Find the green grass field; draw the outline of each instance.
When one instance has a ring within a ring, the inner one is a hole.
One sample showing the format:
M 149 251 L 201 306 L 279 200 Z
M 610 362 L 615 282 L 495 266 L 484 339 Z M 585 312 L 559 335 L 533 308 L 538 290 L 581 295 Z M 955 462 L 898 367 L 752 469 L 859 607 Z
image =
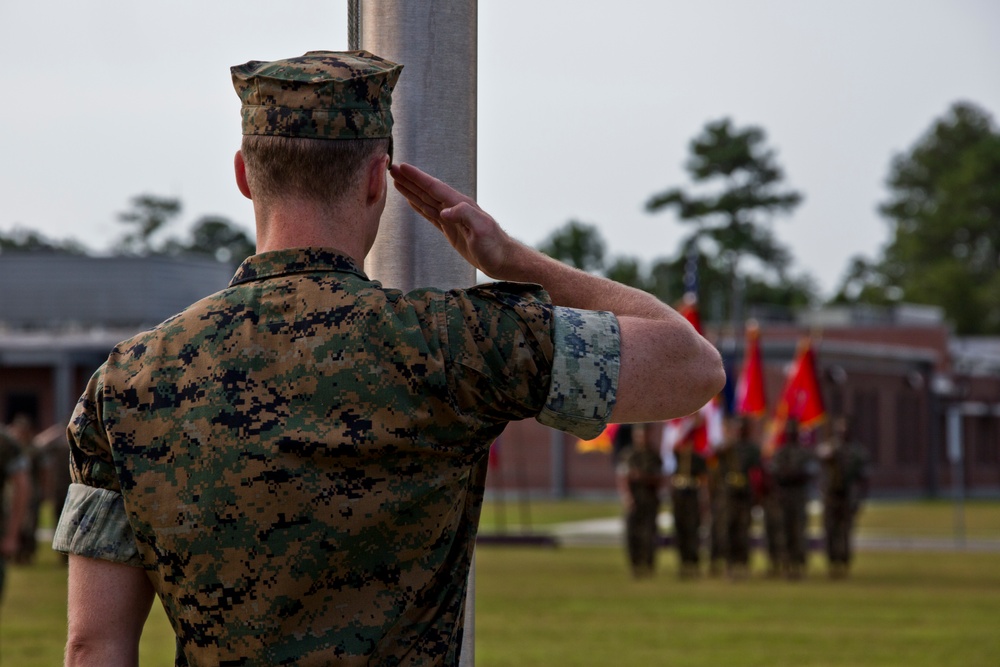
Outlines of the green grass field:
M 678 581 L 673 552 L 661 552 L 658 577 L 636 582 L 628 577 L 622 553 L 618 548 L 562 548 L 480 547 L 477 552 L 476 663 L 482 667 L 543 665 L 800 666 L 993 666 L 1000 653 L 1000 552 L 978 553 L 860 552 L 852 578 L 841 582 L 826 579 L 822 559 L 813 555 L 809 577 L 799 583 L 764 579 L 760 561 L 751 580 L 735 583 L 722 579 Z M 0 613 L 0 665 L 23 667 L 60 664 L 65 635 L 65 569 L 44 546 L 35 566 L 10 568 L 6 593 Z M 873 503 L 863 515 L 862 533 L 903 537 L 951 537 L 953 508 L 943 503 Z M 531 524 L 540 530 L 551 523 L 617 515 L 614 503 L 531 503 Z M 142 639 L 141 664 L 145 667 L 171 666 L 174 639 L 157 602 Z M 1000 538 L 1000 503 L 969 503 L 964 516 L 969 537 Z M 490 524 L 492 507 L 484 511 L 484 524 Z M 508 507 L 508 523 L 517 515 Z

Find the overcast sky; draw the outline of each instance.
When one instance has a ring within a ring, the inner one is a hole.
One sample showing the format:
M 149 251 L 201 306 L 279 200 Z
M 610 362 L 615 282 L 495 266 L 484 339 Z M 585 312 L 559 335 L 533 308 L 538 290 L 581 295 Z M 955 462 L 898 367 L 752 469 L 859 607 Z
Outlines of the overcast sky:
M 571 219 L 599 225 L 612 255 L 632 255 L 646 261 L 673 255 L 685 228 L 670 213 L 646 214 L 643 203 L 654 193 L 689 182 L 683 168 L 689 141 L 710 121 L 729 116 L 737 126 L 762 126 L 791 187 L 803 192 L 805 201 L 791 216 L 774 221 L 776 236 L 793 249 L 797 271 L 812 272 L 827 295 L 834 289 L 852 254 L 876 255 L 888 232 L 876 209 L 892 156 L 907 149 L 957 100 L 973 101 L 995 115 L 1000 111 L 1000 3 L 993 0 L 701 0 L 662 2 L 643 0 L 479 0 L 478 200 L 512 233 L 533 246 Z M 102 249 L 123 231 L 115 216 L 140 192 L 181 198 L 185 211 L 170 231 L 180 236 L 201 215 L 221 215 L 252 229 L 252 207 L 235 191 L 231 158 L 239 143 L 239 101 L 231 86 L 228 67 L 252 59 L 277 59 L 316 49 L 346 50 L 346 1 L 181 0 L 159 1 L 0 2 L 0 231 L 21 226 Z

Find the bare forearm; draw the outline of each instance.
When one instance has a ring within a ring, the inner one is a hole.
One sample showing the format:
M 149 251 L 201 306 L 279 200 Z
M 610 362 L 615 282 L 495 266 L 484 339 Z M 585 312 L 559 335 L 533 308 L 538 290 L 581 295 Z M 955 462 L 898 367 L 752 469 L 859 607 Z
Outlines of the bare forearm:
M 587 310 L 604 310 L 612 312 L 619 316 L 631 316 L 649 319 L 667 319 L 680 316 L 652 295 L 637 289 L 571 267 L 515 240 L 511 240 L 508 250 L 504 253 L 505 261 L 491 277 L 500 280 L 538 283 L 548 292 L 554 304 L 562 306 Z
M 618 399 L 612 418 L 616 422 L 650 422 L 686 415 L 698 409 L 721 389 L 725 379 L 719 354 L 680 314 L 648 293 L 575 269 L 512 240 L 492 277 L 504 280 L 539 283 L 547 291 L 556 306 L 613 312 L 619 320 L 621 336 L 621 370 Z

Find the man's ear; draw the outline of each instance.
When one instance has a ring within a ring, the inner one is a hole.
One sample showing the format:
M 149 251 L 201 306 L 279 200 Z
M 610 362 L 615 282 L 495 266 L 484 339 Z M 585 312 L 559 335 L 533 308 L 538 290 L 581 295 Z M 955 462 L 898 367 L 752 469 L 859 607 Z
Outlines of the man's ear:
M 237 185 L 241 193 L 248 199 L 253 199 L 247 180 L 245 163 L 243 159 L 241 151 L 238 150 L 235 155 L 234 162 L 234 168 Z
M 367 185 L 366 194 L 366 203 L 373 204 L 381 200 L 385 195 L 387 187 L 387 173 L 389 157 L 386 153 L 371 160 L 368 165 L 366 181 Z

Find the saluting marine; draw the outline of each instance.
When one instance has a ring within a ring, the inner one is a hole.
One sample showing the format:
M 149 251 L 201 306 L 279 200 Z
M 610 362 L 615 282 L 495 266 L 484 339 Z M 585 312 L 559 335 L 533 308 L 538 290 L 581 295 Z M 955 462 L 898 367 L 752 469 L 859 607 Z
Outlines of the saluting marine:
M 567 267 L 515 241 L 473 201 L 411 165 L 391 165 L 391 94 L 402 67 L 368 52 L 317 52 L 274 62 L 251 61 L 230 70 L 241 103 L 243 143 L 233 162 L 237 187 L 253 203 L 258 251 L 241 265 L 228 288 L 199 301 L 151 330 L 118 344 L 87 386 L 69 426 L 73 480 L 53 545 L 69 555 L 68 666 L 134 663 L 143 623 L 156 593 L 178 638 L 177 665 L 455 665 L 460 657 L 467 582 L 483 496 L 488 448 L 509 421 L 529 417 L 584 438 L 594 437 L 610 422 L 652 421 L 689 413 L 721 389 L 723 378 L 719 354 L 676 313 L 647 294 Z M 420 288 L 405 294 L 370 279 L 362 268 L 379 230 L 390 174 L 397 189 L 476 269 L 505 282 L 449 291 Z

